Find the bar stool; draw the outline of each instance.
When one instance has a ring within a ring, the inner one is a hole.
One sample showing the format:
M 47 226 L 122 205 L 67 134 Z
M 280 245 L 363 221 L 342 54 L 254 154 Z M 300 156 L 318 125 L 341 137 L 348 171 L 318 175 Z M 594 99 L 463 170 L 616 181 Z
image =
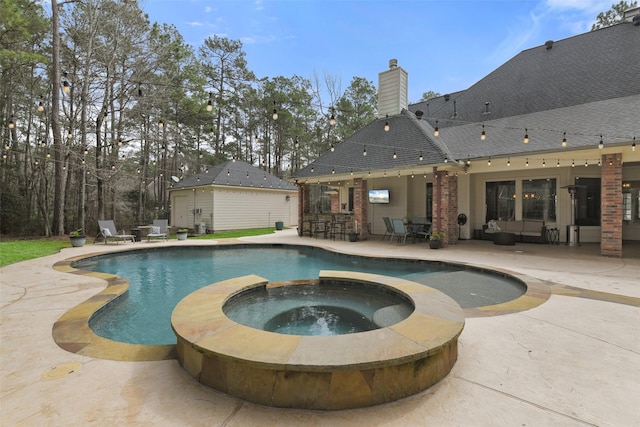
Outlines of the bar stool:
M 330 230 L 329 234 L 332 240 L 335 240 L 336 236 L 339 236 L 343 241 L 346 236 L 346 221 L 338 219 L 336 215 L 332 215 L 332 221 L 330 225 Z

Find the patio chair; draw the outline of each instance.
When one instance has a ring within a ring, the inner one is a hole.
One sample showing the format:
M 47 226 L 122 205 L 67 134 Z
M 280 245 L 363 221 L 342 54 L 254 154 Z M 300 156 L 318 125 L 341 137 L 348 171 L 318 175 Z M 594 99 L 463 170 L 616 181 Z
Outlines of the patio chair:
M 390 241 L 393 239 L 394 235 L 394 230 L 393 226 L 389 217 L 383 217 L 383 219 L 386 229 L 385 233 L 383 236 L 383 240 L 388 236 Z
M 404 245 L 406 243 L 406 239 L 410 234 L 402 219 L 392 219 L 393 230 L 394 232 L 394 236 L 398 238 L 398 242 L 402 237 Z
M 98 220 L 100 231 L 99 236 L 103 237 L 106 245 L 110 239 L 115 240 L 117 244 L 121 241 L 131 240 L 132 243 L 135 243 L 135 236 L 131 234 L 125 234 L 124 229 L 120 235 L 117 231 L 115 224 L 113 220 Z
M 150 242 L 151 238 L 155 238 L 166 241 L 168 238 L 168 219 L 158 219 L 153 221 L 153 224 L 150 231 L 147 235 L 147 241 Z
M 428 221 L 426 217 L 416 217 L 413 222 L 413 231 L 414 237 L 423 237 L 425 240 L 429 238 L 431 225 Z

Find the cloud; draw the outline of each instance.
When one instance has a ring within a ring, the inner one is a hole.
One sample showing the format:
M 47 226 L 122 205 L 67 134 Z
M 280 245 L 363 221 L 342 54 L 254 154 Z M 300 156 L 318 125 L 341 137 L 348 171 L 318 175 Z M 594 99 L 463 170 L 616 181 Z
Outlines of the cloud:
M 187 22 L 187 26 L 188 25 L 192 27 L 197 27 L 204 26 L 204 23 L 196 21 L 191 21 L 193 22 Z
M 504 39 L 494 50 L 488 57 L 489 62 L 500 63 L 504 62 L 526 48 L 530 47 L 530 41 L 539 35 L 541 26 L 541 16 L 531 11 L 527 17 L 520 17 L 515 25 L 509 26 L 507 29 L 508 34 Z

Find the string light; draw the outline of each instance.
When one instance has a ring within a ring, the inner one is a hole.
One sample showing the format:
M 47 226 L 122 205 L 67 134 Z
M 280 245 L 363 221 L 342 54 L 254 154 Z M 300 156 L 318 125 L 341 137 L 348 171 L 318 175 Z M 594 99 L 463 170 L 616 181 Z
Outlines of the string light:
M 489 167 L 490 165 L 491 167 L 491 158 L 489 158 L 487 163 Z
M 583 166 L 588 167 L 588 161 L 589 160 L 585 159 L 585 165 Z
M 542 166 L 545 167 L 546 167 L 546 164 L 545 159 L 542 159 Z
M 11 117 L 8 123 L 8 128 L 10 129 L 14 129 L 15 125 L 14 122 L 13 118 L 14 120 L 14 115 L 11 115 Z
M 366 144 L 363 149 L 363 156 L 366 156 L 367 155 L 366 146 Z
M 507 166 L 509 166 L 510 168 L 511 164 L 510 159 L 509 157 L 507 161 Z
M 484 141 L 486 139 L 485 126 L 483 123 L 482 128 L 481 137 L 479 138 Z
M 438 120 L 436 120 L 435 125 L 434 132 L 434 136 L 437 137 L 438 137 L 440 132 L 439 133 Z
M 560 167 L 560 162 L 558 158 L 556 166 L 559 167 Z
M 394 149 L 393 155 L 393 159 L 397 159 L 397 155 L 395 150 Z
M 529 162 L 527 157 L 525 165 L 527 168 L 529 166 Z
M 40 101 L 38 105 L 37 110 L 40 112 L 44 111 L 44 106 L 42 101 Z
M 562 143 L 562 147 L 567 147 L 566 131 L 565 133 L 564 131 L 563 136 Z
M 384 129 L 385 132 L 388 132 L 390 128 L 388 118 L 388 114 L 387 117 L 386 115 L 387 119 L 385 122 Z
M 336 122 L 334 114 L 334 110 L 333 107 L 331 108 L 332 112 L 329 121 L 330 126 L 334 126 Z
M 573 159 L 572 162 L 571 167 L 575 167 L 575 162 Z
M 422 152 L 420 152 L 419 159 L 421 162 L 423 160 L 423 156 Z
M 598 146 L 599 149 L 603 149 L 604 146 L 603 137 L 604 136 L 600 135 L 600 140 Z
M 631 147 L 631 150 L 634 151 L 635 151 L 636 148 L 635 137 L 634 135 L 633 140 Z
M 525 134 L 523 139 L 523 143 L 527 144 L 528 142 L 529 144 L 529 137 L 527 128 L 525 128 Z
M 209 92 L 209 98 L 206 107 L 206 111 L 212 111 L 213 107 L 212 102 L 212 92 Z

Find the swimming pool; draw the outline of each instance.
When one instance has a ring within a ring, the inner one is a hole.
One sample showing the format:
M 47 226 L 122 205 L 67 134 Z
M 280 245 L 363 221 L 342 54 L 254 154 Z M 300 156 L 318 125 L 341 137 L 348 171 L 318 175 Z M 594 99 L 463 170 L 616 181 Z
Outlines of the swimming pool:
M 136 344 L 173 344 L 177 341 L 170 325 L 171 312 L 178 302 L 192 292 L 212 283 L 247 274 L 256 274 L 273 282 L 317 278 L 320 270 L 360 271 L 397 277 L 425 284 L 441 291 L 456 300 L 463 308 L 485 306 L 513 300 L 526 293 L 526 286 L 515 279 L 450 264 L 416 260 L 370 258 L 333 253 L 320 248 L 280 245 L 230 245 L 210 247 L 173 247 L 139 250 L 95 256 L 73 263 L 73 268 L 114 274 L 129 280 L 130 290 L 91 318 L 90 326 L 97 335 L 117 341 Z

